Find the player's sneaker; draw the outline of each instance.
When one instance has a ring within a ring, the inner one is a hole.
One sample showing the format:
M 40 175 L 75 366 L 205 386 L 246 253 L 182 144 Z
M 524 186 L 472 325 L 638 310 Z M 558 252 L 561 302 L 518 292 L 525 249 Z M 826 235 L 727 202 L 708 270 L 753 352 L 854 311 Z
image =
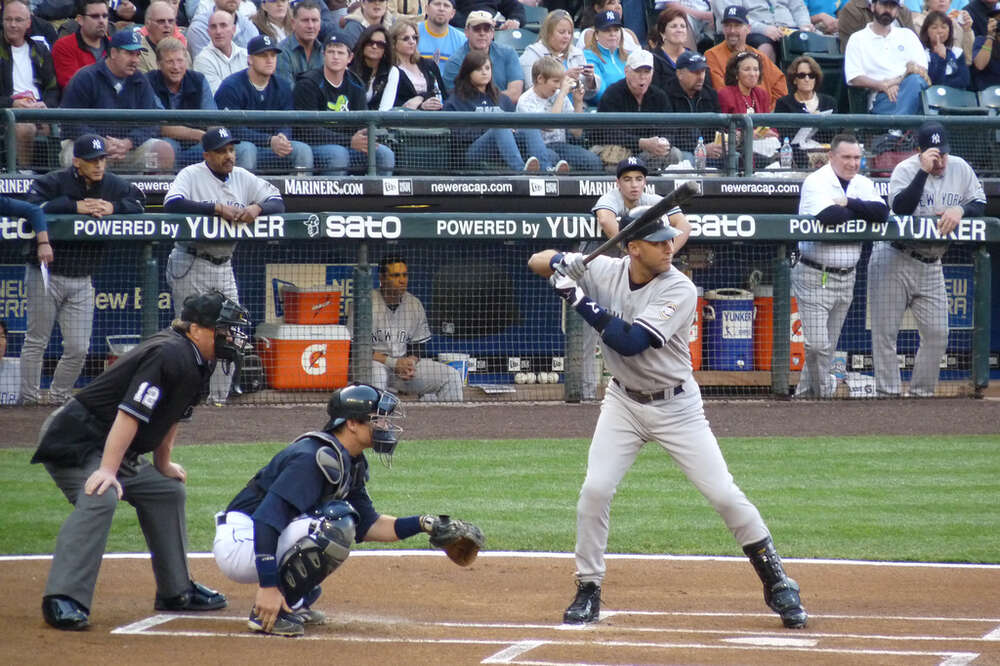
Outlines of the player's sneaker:
M 292 614 L 280 611 L 270 631 L 265 630 L 263 623 L 257 616 L 255 611 L 251 610 L 248 622 L 248 627 L 253 631 L 260 633 L 266 633 L 272 635 L 287 637 L 296 637 L 304 635 L 304 630 L 303 623 Z
M 601 588 L 594 582 L 578 582 L 576 596 L 564 614 L 563 622 L 567 624 L 580 624 L 596 622 L 599 618 L 600 608 L 600 596 Z
M 320 625 L 325 624 L 327 617 L 325 613 L 319 610 L 304 606 L 292 612 L 292 616 L 304 625 Z
M 796 581 L 787 577 L 782 581 L 777 582 L 770 588 L 765 588 L 765 601 L 770 608 L 781 617 L 783 623 L 786 628 L 799 629 L 806 626 L 808 616 L 800 601 L 799 587 Z

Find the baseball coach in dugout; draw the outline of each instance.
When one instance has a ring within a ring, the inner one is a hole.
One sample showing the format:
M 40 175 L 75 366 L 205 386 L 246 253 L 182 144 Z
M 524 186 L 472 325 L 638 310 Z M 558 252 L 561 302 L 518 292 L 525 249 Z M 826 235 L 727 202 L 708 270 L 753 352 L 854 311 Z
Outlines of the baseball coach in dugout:
M 562 620 L 569 625 L 599 621 L 601 584 L 606 570 L 604 554 L 607 546 L 611 502 L 618 485 L 648 440 L 653 440 L 666 450 L 694 485 L 716 509 L 745 552 L 764 585 L 764 600 L 788 628 L 804 628 L 808 617 L 800 601 L 798 584 L 786 575 L 762 516 L 733 480 L 704 412 L 700 389 L 693 376 L 687 337 L 698 298 L 692 281 L 671 264 L 675 240 L 682 230 L 663 219 L 641 214 L 642 208 L 633 210 L 635 234 L 623 237 L 625 257 L 591 256 L 589 267 L 582 254 L 545 250 L 532 255 L 527 265 L 537 275 L 550 279 L 557 293 L 600 333 L 603 356 L 613 376 L 606 393 L 589 450 L 587 472 L 578 498 L 576 556 L 577 593 Z
M 199 611 L 225 608 L 225 596 L 191 580 L 188 569 L 185 509 L 185 469 L 170 459 L 179 420 L 191 416 L 218 359 L 237 360 L 248 339 L 248 311 L 216 290 L 190 296 L 184 303 L 181 317 L 119 358 L 114 364 L 45 420 L 40 433 L 38 449 L 30 462 L 42 463 L 74 508 L 60 529 L 42 603 L 43 619 L 57 629 L 78 630 L 88 627 L 94 589 L 118 500 L 123 499 L 134 506 L 150 552 L 157 591 L 153 608 L 170 611 Z M 153 464 L 143 455 L 153 451 Z

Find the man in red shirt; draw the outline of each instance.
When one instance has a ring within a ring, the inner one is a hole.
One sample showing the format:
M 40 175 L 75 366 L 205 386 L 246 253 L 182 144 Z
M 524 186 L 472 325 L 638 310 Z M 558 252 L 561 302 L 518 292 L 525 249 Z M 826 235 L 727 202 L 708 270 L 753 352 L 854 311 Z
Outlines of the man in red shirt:
M 52 49 L 52 54 L 59 88 L 63 89 L 78 70 L 85 66 L 93 64 L 107 55 L 109 47 L 108 31 L 109 19 L 109 8 L 106 0 L 78 0 L 76 19 L 79 25 L 78 30 L 57 40 Z

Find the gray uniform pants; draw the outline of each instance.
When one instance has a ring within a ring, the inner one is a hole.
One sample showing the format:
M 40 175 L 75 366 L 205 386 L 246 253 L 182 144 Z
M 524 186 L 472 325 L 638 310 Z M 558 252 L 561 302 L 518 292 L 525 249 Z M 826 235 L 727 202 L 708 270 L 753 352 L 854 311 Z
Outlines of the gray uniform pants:
M 414 377 L 404 381 L 397 376 L 382 363 L 373 360 L 372 367 L 373 371 L 372 378 L 373 385 L 381 389 L 391 388 L 417 394 L 424 401 L 461 402 L 464 398 L 462 377 L 458 370 L 452 366 L 429 359 L 423 358 L 416 364 Z
M 171 288 L 175 312 L 178 318 L 182 312 L 184 300 L 190 295 L 217 288 L 229 299 L 240 302 L 231 262 L 217 265 L 174 248 L 168 258 L 166 273 L 167 282 Z M 231 364 L 219 362 L 210 379 L 209 403 L 226 403 L 233 380 Z
M 51 384 L 50 395 L 54 402 L 63 403 L 72 396 L 72 389 L 82 370 L 90 346 L 94 308 L 94 290 L 90 276 L 70 277 L 50 274 L 49 290 L 46 291 L 39 267 L 28 265 L 26 269 L 27 315 L 27 330 L 21 357 L 21 400 L 27 404 L 39 402 L 43 356 L 51 337 L 54 325 L 58 320 L 63 340 L 63 353 L 56 367 Z
M 92 608 L 93 593 L 118 501 L 114 490 L 110 489 L 102 495 L 87 495 L 82 491 L 86 480 L 99 466 L 102 452 L 95 449 L 80 467 L 58 467 L 46 462 L 46 469 L 74 508 L 60 529 L 44 596 L 63 595 L 71 598 L 88 608 Z M 185 506 L 186 491 L 183 482 L 161 475 L 145 457 L 138 456 L 133 463 L 123 462 L 117 477 L 124 490 L 123 500 L 134 506 L 151 556 L 158 594 L 164 597 L 174 597 L 188 590 L 190 579 L 186 556 L 187 544 Z
M 792 293 L 796 298 L 804 336 L 805 361 L 796 390 L 796 396 L 812 398 L 828 398 L 833 396 L 837 383 L 830 381 L 830 373 L 836 348 L 846 316 L 852 302 L 855 282 L 855 271 L 845 275 L 826 273 L 825 281 L 823 271 L 798 263 L 792 270 L 791 277 Z
M 871 314 L 873 356 L 876 390 L 879 395 L 898 396 L 901 392 L 901 381 L 897 356 L 897 338 L 904 312 L 908 306 L 918 326 L 920 341 L 910 382 L 910 394 L 916 396 L 933 396 L 939 379 L 941 357 L 946 353 L 948 338 L 948 303 L 941 262 L 926 264 L 899 251 L 886 242 L 875 243 L 868 267 L 868 301 Z
M 647 441 L 655 441 L 663 448 L 720 515 L 741 546 L 756 542 L 768 536 L 769 532 L 759 512 L 735 483 L 705 416 L 699 387 L 692 377 L 683 384 L 684 392 L 665 400 L 641 404 L 626 396 L 614 382 L 608 384 L 589 452 L 587 472 L 581 489 L 577 507 L 576 575 L 580 581 L 600 583 L 606 571 L 604 554 L 607 548 L 611 502 L 618 486 Z M 660 531 L 669 529 L 666 518 L 659 516 L 654 528 Z

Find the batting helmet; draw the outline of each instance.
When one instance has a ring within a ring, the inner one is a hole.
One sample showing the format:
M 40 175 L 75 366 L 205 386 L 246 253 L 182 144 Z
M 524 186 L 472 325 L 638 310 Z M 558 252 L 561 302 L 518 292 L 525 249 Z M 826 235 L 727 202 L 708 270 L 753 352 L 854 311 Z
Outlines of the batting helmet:
M 393 394 L 366 384 L 355 383 L 334 391 L 328 402 L 327 412 L 330 419 L 323 430 L 332 431 L 349 419 L 372 423 L 373 432 L 373 449 L 388 467 L 390 463 L 392 455 L 398 442 L 398 436 L 403 430 L 395 421 L 403 416 L 398 398 Z
M 238 361 L 246 349 L 249 338 L 248 329 L 252 326 L 247 309 L 217 290 L 211 290 L 205 292 L 191 295 L 186 298 L 183 304 L 181 319 L 208 328 L 214 328 L 216 332 L 215 341 L 215 355 L 218 360 Z

